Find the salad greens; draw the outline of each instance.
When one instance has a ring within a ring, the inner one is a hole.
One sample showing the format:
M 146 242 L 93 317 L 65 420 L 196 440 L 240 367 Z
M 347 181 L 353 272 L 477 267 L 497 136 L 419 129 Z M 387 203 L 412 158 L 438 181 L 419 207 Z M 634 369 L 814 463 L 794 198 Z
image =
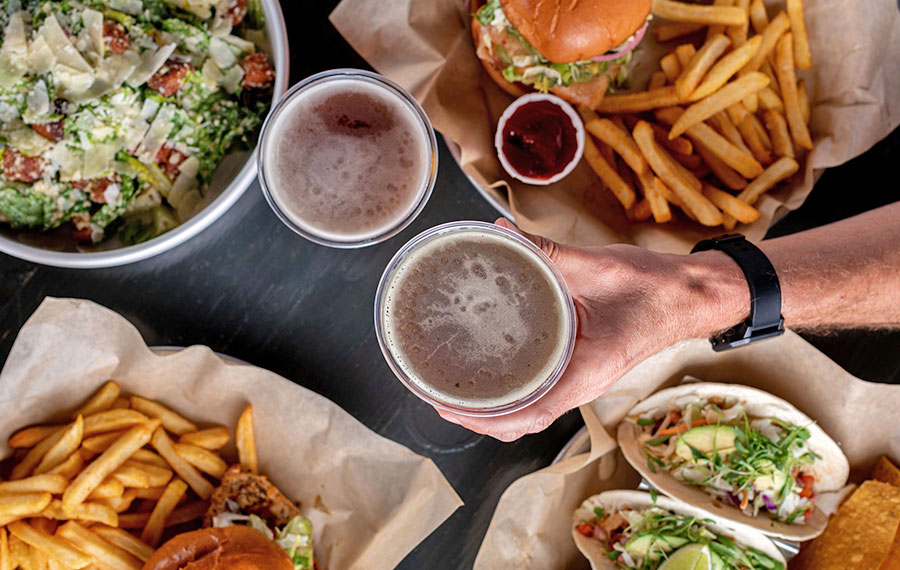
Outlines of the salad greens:
M 694 544 L 709 547 L 712 570 L 784 570 L 783 564 L 757 549 L 740 545 L 727 536 L 715 532 L 707 526 L 714 521 L 680 514 L 655 506 L 640 510 L 625 509 L 603 516 L 603 511 L 595 512 L 596 518 L 580 523 L 576 530 L 584 535 L 605 542 L 608 558 L 624 569 L 657 570 L 673 552 L 685 546 Z
M 547 92 L 555 86 L 569 86 L 575 83 L 586 82 L 600 75 L 607 75 L 611 88 L 625 88 L 628 83 L 628 66 L 634 55 L 632 51 L 613 61 L 595 61 L 587 60 L 568 63 L 555 63 L 546 58 L 523 37 L 507 19 L 498 0 L 489 0 L 474 15 L 490 37 L 503 39 L 499 41 L 491 41 L 489 37 L 485 43 L 493 48 L 505 66 L 501 72 L 507 81 L 526 84 L 541 92 Z
M 229 151 L 252 147 L 254 134 L 268 108 L 274 71 L 259 47 L 265 43 L 265 25 L 259 0 L 8 0 L 0 4 L 0 167 L 0 223 L 27 230 L 50 230 L 70 221 L 74 223 L 73 239 L 93 244 L 116 235 L 127 245 L 145 241 L 170 230 L 193 214 L 208 190 L 214 172 Z
M 311 570 L 313 566 L 312 524 L 307 518 L 298 515 L 292 519 L 281 529 L 270 530 L 263 519 L 255 515 L 249 515 L 248 525 L 264 534 L 271 540 L 275 541 L 288 555 L 294 565 L 295 570 Z
M 808 448 L 809 429 L 772 418 L 749 419 L 745 410 L 735 402 L 698 400 L 669 410 L 661 417 L 657 414 L 632 420 L 643 429 L 639 439 L 651 472 L 661 468 L 686 483 L 699 486 L 709 493 L 728 502 L 750 517 L 764 511 L 785 524 L 802 523 L 814 510 L 813 476 L 808 467 L 821 458 Z

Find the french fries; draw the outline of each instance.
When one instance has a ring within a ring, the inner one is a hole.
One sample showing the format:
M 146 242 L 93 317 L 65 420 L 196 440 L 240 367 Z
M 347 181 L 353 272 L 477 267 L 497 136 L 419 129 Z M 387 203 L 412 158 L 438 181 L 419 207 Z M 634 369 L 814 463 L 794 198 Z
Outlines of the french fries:
M 136 396 L 132 396 L 130 400 L 131 407 L 149 416 L 161 419 L 165 429 L 177 435 L 181 435 L 187 433 L 197 431 L 197 426 L 183 417 L 162 405 L 154 401 Z
M 140 570 L 164 535 L 165 528 L 200 520 L 208 509 L 213 486 L 207 477 L 221 478 L 228 465 L 219 453 L 232 436 L 224 425 L 202 429 L 176 411 L 146 398 L 124 394 L 116 381 L 103 384 L 63 425 L 34 425 L 15 432 L 9 442 L 16 452 L 0 478 L 0 570 Z M 257 467 L 252 409 L 249 405 L 239 419 L 238 446 L 243 465 Z M 603 128 L 612 127 L 618 144 L 631 139 L 620 119 L 602 119 Z M 630 162 L 644 159 L 632 141 Z M 600 121 L 591 111 L 588 119 Z M 144 541 L 124 529 L 137 533 Z
M 797 146 L 808 150 L 812 150 L 812 142 L 806 121 L 804 120 L 801 108 L 800 97 L 798 93 L 796 75 L 794 66 L 793 43 L 792 34 L 788 33 L 779 40 L 777 48 L 775 69 L 784 102 L 787 122 L 794 142 Z
M 141 534 L 141 541 L 146 543 L 153 547 L 158 546 L 165 526 L 165 522 L 175 509 L 181 499 L 186 493 L 188 486 L 185 482 L 179 479 L 174 479 L 168 484 L 149 517 L 146 525 Z
M 12 435 L 8 442 L 9 446 L 13 448 L 31 448 L 59 430 L 59 426 L 33 426 L 19 431 Z
M 79 415 L 85 417 L 111 409 L 119 397 L 121 392 L 120 386 L 114 381 L 110 380 L 103 385 L 88 401 L 71 416 L 73 420 Z
M 181 444 L 175 444 L 175 452 L 199 470 L 212 476 L 220 480 L 227 468 L 227 464 L 216 454 L 206 449 L 188 444 Z
M 63 509 L 68 512 L 74 511 L 103 480 L 117 470 L 128 458 L 135 451 L 148 443 L 153 433 L 154 424 L 142 424 L 131 429 L 84 469 L 65 491 L 62 500 Z
M 58 528 L 57 535 L 75 545 L 92 559 L 93 563 L 105 569 L 114 570 L 140 570 L 143 566 L 143 562 L 133 555 L 118 547 L 111 544 L 102 537 L 74 521 L 70 521 Z
M 147 561 L 153 553 L 154 548 L 125 531 L 118 528 L 98 525 L 92 528 L 94 532 L 109 543 L 132 555 L 143 562 Z
M 715 0 L 698 3 L 670 0 L 654 0 L 652 10 L 657 19 L 650 27 L 657 42 L 680 42 L 659 58 L 659 70 L 648 70 L 651 74 L 645 90 L 611 94 L 592 110 L 580 109 L 588 135 L 584 157 L 606 187 L 618 198 L 629 221 L 671 222 L 681 212 L 691 220 L 710 226 L 720 224 L 730 231 L 737 223 L 748 224 L 761 219 L 755 204 L 775 184 L 793 175 L 812 143 L 809 131 L 810 103 L 804 78 L 798 79 L 796 69 L 805 69 L 809 50 L 801 0 L 784 0 L 781 9 L 773 7 L 771 20 L 764 0 Z M 192 443 L 186 434 L 180 443 Z
M 803 70 L 810 69 L 812 65 L 809 43 L 805 23 L 803 11 L 803 0 L 786 0 L 787 13 L 791 23 L 791 28 L 793 35 L 793 45 L 795 60 L 797 68 Z
M 634 138 L 654 172 L 661 179 L 698 219 L 703 225 L 714 226 L 722 223 L 721 212 L 699 192 L 685 175 L 682 167 L 670 157 L 666 151 L 656 143 L 652 129 L 647 122 L 641 121 L 635 127 L 633 134 Z
M 793 159 L 789 157 L 783 157 L 771 165 L 762 175 L 757 178 L 738 195 L 738 198 L 749 204 L 754 204 L 762 194 L 773 188 L 776 184 L 794 174 L 799 168 L 799 164 Z
M 736 6 L 707 6 L 695 4 L 688 4 L 671 0 L 653 0 L 651 11 L 655 16 L 678 22 L 713 25 L 734 26 L 740 26 L 747 22 L 748 14 Z
M 57 474 L 41 474 L 22 479 L 4 482 L 0 482 L 0 494 L 4 495 L 8 493 L 23 493 L 46 492 L 53 494 L 63 493 L 69 482 L 65 476 Z
M 742 77 L 702 100 L 695 103 L 686 109 L 684 113 L 672 127 L 669 137 L 674 138 L 686 132 L 688 128 L 743 100 L 747 96 L 757 92 L 769 84 L 769 78 L 764 74 L 757 72 L 753 72 Z
M 82 441 L 84 425 L 83 417 L 79 414 L 76 420 L 64 431 L 62 436 L 47 452 L 39 464 L 35 469 L 35 474 L 43 473 L 48 471 L 64 462 L 69 456 L 77 450 Z
M 607 95 L 599 105 L 595 107 L 595 111 L 607 114 L 614 114 L 633 113 L 652 110 L 656 108 L 676 105 L 680 102 L 673 86 L 667 86 L 662 88 L 653 90 L 622 95 Z
M 719 33 L 712 36 L 691 59 L 675 83 L 676 93 L 681 100 L 687 100 L 716 62 L 731 45 L 731 41 L 724 35 Z
M 241 467 L 255 474 L 258 473 L 258 457 L 256 445 L 252 405 L 248 405 L 241 414 L 238 420 L 235 430 L 235 438 Z M 201 495 L 202 498 L 208 498 Z
M 157 428 L 153 434 L 151 442 L 153 446 L 157 451 L 171 466 L 173 471 L 186 482 L 194 491 L 197 495 L 203 499 L 208 499 L 213 491 L 212 485 L 189 463 L 176 453 L 173 443 L 163 428 Z
M 657 41 L 661 43 L 695 33 L 706 27 L 702 24 L 674 22 L 657 26 L 654 30 L 654 34 Z
M 31 526 L 27 522 L 18 521 L 8 525 L 8 531 L 30 546 L 33 552 L 37 551 L 56 559 L 67 567 L 79 570 L 91 564 L 91 558 L 77 549 L 69 542 L 63 539 L 46 533 Z
M 690 93 L 690 100 L 698 100 L 707 97 L 721 88 L 741 69 L 746 65 L 759 49 L 762 41 L 761 36 L 756 36 L 715 63 L 698 87 Z

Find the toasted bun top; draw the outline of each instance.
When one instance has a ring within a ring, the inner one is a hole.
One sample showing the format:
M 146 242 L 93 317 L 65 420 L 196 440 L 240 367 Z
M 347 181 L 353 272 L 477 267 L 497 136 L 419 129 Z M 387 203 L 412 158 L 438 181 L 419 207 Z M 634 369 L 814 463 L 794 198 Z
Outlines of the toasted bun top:
M 207 528 L 178 535 L 167 542 L 156 551 L 145 564 L 142 570 L 293 570 L 294 566 L 285 552 L 262 533 L 247 526 L 236 525 L 222 528 Z
M 651 9 L 652 0 L 500 0 L 504 13 L 512 25 L 544 56 L 555 63 L 569 63 L 601 55 L 622 44 L 644 24 Z

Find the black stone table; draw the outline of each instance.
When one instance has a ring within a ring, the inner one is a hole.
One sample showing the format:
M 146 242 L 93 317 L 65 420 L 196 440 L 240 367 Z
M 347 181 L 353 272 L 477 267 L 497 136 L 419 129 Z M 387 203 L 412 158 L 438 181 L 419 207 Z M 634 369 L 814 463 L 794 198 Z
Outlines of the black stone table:
M 423 213 L 404 233 L 382 244 L 357 251 L 338 251 L 308 243 L 281 224 L 267 206 L 256 183 L 221 220 L 189 242 L 156 258 L 124 267 L 89 271 L 65 270 L 40 266 L 0 254 L 0 362 L 4 362 L 19 328 L 46 296 L 92 299 L 120 313 L 136 325 L 150 345 L 203 345 L 273 371 L 331 399 L 374 431 L 433 459 L 466 503 L 406 559 L 400 568 L 470 568 L 501 493 L 513 480 L 545 466 L 582 425 L 578 412 L 570 412 L 543 433 L 506 445 L 441 421 L 432 409 L 414 397 L 394 378 L 380 353 L 373 330 L 373 300 L 378 279 L 394 251 L 414 235 L 439 223 L 462 219 L 493 220 L 498 215 L 469 184 L 442 143 L 439 176 L 433 197 Z M 804 207 L 779 222 L 769 235 L 781 235 L 838 220 L 898 199 L 896 169 L 900 159 L 900 130 L 895 133 L 858 159 L 826 173 Z M 335 67 L 368 67 L 326 20 L 336 0 L 302 0 L 282 2 L 291 39 L 292 83 L 312 73 Z M 843 332 L 808 339 L 851 373 L 874 382 L 900 382 L 900 332 Z

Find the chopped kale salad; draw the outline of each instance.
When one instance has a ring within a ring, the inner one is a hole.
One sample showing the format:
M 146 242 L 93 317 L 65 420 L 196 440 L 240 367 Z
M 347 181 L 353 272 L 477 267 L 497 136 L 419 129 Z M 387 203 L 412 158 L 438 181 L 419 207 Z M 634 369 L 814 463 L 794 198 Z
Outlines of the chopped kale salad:
M 228 152 L 253 146 L 252 136 L 268 110 L 275 71 L 265 50 L 265 23 L 259 0 L 0 0 L 0 217 L 0 223 L 27 230 L 51 230 L 71 221 L 74 241 L 93 245 L 116 235 L 126 245 L 140 243 L 168 231 L 192 215 L 208 190 L 214 171 Z

